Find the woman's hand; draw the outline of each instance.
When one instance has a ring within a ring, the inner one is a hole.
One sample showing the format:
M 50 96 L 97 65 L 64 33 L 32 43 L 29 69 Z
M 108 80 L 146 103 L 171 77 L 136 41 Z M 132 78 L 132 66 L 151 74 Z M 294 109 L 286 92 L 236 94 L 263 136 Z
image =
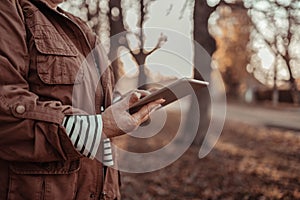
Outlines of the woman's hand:
M 125 134 L 133 131 L 137 129 L 141 124 L 149 119 L 149 115 L 165 101 L 164 99 L 161 99 L 151 102 L 143 107 L 137 112 L 131 115 L 127 111 L 130 106 L 136 102 L 142 97 L 150 94 L 150 92 L 142 90 L 137 90 L 109 107 L 102 113 L 103 129 L 103 133 L 109 138 Z

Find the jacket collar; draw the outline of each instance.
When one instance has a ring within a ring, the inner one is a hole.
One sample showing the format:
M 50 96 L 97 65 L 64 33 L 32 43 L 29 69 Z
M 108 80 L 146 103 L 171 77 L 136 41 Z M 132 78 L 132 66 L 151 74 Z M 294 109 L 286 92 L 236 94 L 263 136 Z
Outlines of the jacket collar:
M 57 10 L 51 7 L 47 0 L 29 0 L 32 1 L 34 3 L 41 4 L 47 7 L 52 10 L 57 11 Z

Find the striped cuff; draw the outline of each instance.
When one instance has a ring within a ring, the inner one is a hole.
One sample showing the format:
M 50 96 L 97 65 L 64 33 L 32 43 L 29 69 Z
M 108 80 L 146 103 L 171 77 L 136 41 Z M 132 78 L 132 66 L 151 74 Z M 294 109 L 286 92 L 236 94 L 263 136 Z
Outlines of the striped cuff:
M 96 155 L 101 140 L 102 128 L 103 127 L 101 115 L 89 115 L 83 116 L 75 115 L 73 116 L 67 116 L 64 118 L 63 125 L 66 129 L 66 131 L 68 135 L 76 149 L 77 150 L 82 154 L 89 158 L 93 159 Z
M 103 148 L 104 149 L 103 156 L 103 164 L 107 166 L 113 166 L 114 164 L 114 163 L 112 155 L 111 143 L 109 138 L 105 138 L 107 139 L 104 139 L 103 144 L 104 145 Z

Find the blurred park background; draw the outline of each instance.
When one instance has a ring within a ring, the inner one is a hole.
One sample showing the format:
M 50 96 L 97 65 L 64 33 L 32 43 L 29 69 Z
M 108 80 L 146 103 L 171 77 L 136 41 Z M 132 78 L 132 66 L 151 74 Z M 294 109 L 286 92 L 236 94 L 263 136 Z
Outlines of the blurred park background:
M 211 118 L 211 102 L 208 91 L 204 89 L 197 95 L 201 113 L 200 125 L 193 143 L 177 161 L 162 169 L 152 172 L 138 174 L 122 172 L 122 195 L 124 200 L 149 199 L 290 199 L 300 199 L 300 36 L 300 1 L 296 0 L 68 0 L 60 6 L 86 21 L 103 43 L 110 59 L 117 82 L 116 89 L 122 94 L 138 87 L 144 89 L 151 87 L 155 83 L 168 83 L 182 77 L 191 77 L 202 80 L 203 76 L 199 72 L 204 66 L 198 51 L 193 42 L 179 42 L 175 36 L 180 35 L 201 45 L 211 57 L 209 65 L 211 76 L 215 76 L 215 70 L 220 75 L 210 80 L 224 89 L 221 94 L 227 97 L 227 111 L 223 131 L 213 150 L 206 157 L 199 159 L 198 154 Z M 168 144 L 176 135 L 181 114 L 188 120 L 187 125 L 194 123 L 193 108 L 188 102 L 184 113 L 179 112 L 175 105 L 167 107 L 167 119 L 163 128 L 154 136 L 147 138 L 136 138 L 131 135 L 122 136 L 116 141 L 120 147 L 133 152 L 147 152 L 156 150 Z M 177 55 L 168 54 L 164 49 L 173 48 L 184 49 L 185 60 L 179 59 Z M 161 31 L 150 31 L 152 26 Z

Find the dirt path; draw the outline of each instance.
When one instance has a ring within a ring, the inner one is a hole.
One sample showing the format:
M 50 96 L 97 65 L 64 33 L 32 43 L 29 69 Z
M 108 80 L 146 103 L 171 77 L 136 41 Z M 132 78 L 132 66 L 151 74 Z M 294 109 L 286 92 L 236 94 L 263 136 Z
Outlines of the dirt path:
M 287 107 L 279 107 L 275 108 L 269 105 L 251 105 L 243 104 L 231 103 L 227 105 L 227 119 L 242 122 L 247 122 L 247 124 L 258 125 L 263 125 L 268 126 L 279 127 L 296 130 L 300 131 L 300 109 L 295 107 L 285 108 Z

